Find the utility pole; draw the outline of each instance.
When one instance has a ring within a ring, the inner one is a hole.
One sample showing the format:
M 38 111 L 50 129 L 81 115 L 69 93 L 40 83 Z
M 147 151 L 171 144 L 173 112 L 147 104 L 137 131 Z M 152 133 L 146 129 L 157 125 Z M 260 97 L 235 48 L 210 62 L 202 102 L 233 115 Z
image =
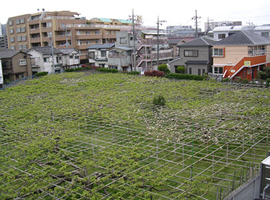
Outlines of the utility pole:
M 136 62 L 135 64 L 136 60 L 136 56 L 135 58 L 136 54 L 135 56 L 136 51 L 135 42 L 136 37 L 135 34 L 136 34 L 135 29 L 135 19 L 136 21 L 134 14 L 134 9 L 132 9 L 132 16 L 129 16 L 129 20 L 132 20 L 132 26 L 133 42 L 133 54 L 132 61 L 133 59 L 132 64 L 132 70 L 130 71 L 136 71 Z
M 195 20 L 195 28 L 196 26 L 195 38 L 199 37 L 198 36 L 198 19 L 202 18 L 200 17 L 198 17 L 197 14 L 197 10 L 195 10 L 195 16 L 191 19 L 194 20 Z
M 159 17 L 158 15 L 157 20 L 157 68 L 159 65 L 159 25 L 162 25 L 163 22 L 167 22 L 165 20 L 161 20 L 160 22 Z
M 53 73 L 55 73 L 55 69 L 54 60 L 54 52 L 53 41 L 53 37 L 52 34 L 50 38 L 51 40 L 51 49 L 52 57 L 52 61 Z

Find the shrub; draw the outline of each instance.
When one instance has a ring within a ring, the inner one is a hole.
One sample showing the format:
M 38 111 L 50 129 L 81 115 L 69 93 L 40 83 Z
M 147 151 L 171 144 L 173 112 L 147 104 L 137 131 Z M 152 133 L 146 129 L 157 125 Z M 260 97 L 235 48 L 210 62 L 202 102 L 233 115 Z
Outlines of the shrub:
M 118 70 L 116 69 L 100 68 L 96 68 L 97 71 L 103 72 L 114 73 L 118 73 Z
M 138 71 L 131 71 L 126 74 L 133 75 L 140 75 L 140 72 Z
M 77 71 L 82 71 L 84 69 L 81 67 L 77 67 L 79 68 L 75 68 L 74 71 L 79 72 Z
M 165 75 L 166 74 L 162 71 L 158 71 L 154 70 L 155 71 L 145 71 L 144 74 L 146 76 L 160 77 L 164 77 Z
M 250 82 L 246 79 L 240 79 L 240 81 L 239 82 L 243 84 L 248 84 Z
M 202 76 L 197 75 L 185 74 L 171 73 L 167 75 L 166 74 L 166 78 L 173 79 L 177 79 L 192 80 L 204 80 L 204 77 Z
M 67 68 L 69 69 L 65 69 L 65 72 L 74 72 L 74 68 Z
M 185 67 L 183 66 L 178 66 L 177 68 L 177 72 L 181 73 L 179 74 L 184 74 L 185 72 Z
M 154 105 L 164 106 L 166 102 L 165 98 L 161 95 L 159 93 L 159 95 L 154 97 L 153 102 Z
M 170 71 L 167 65 L 166 64 L 162 64 L 158 66 L 158 71 L 161 71 L 165 73 L 165 74 L 169 74 L 170 72 Z
M 43 71 L 45 72 L 40 72 L 35 74 L 36 77 L 39 77 L 44 76 L 48 74 L 48 72 Z
M 230 82 L 230 79 L 228 78 L 224 78 L 226 79 L 222 79 L 221 82 Z

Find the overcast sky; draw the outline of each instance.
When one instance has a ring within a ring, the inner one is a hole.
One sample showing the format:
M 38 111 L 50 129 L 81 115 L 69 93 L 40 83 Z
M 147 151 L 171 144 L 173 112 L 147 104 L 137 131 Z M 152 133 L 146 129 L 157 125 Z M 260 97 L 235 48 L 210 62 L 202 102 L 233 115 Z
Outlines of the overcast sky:
M 162 28 L 169 25 L 191 25 L 195 28 L 195 20 L 191 20 L 195 15 L 195 10 L 197 10 L 198 18 L 198 26 L 204 30 L 204 23 L 207 22 L 207 19 L 217 21 L 242 21 L 244 26 L 250 23 L 257 25 L 270 24 L 270 0 L 259 0 L 255 1 L 239 0 L 229 0 L 225 1 L 209 0 L 187 0 L 183 1 L 169 0 L 162 1 L 154 0 L 138 0 L 134 1 L 120 0 L 109 0 L 93 1 L 89 0 L 71 1 L 45 0 L 47 1 L 27 0 L 24 1 L 20 0 L 1 0 L 5 1 L 3 6 L 1 6 L 0 17 L 0 23 L 5 24 L 8 18 L 15 16 L 34 13 L 43 8 L 47 11 L 56 11 L 67 10 L 80 13 L 80 16 L 89 19 L 96 17 L 103 18 L 128 19 L 129 15 L 131 15 L 133 9 L 135 15 L 142 15 L 144 25 L 156 26 L 157 19 L 158 15 L 160 20 L 166 20 Z

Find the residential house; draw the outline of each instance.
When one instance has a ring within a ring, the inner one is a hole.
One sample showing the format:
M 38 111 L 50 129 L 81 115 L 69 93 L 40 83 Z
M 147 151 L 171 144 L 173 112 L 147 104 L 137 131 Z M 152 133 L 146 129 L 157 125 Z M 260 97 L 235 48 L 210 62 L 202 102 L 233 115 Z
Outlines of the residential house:
M 12 82 L 19 79 L 32 76 L 32 72 L 31 68 L 30 59 L 27 54 L 27 53 L 20 51 L 3 48 L 1 49 L 0 50 L 0 57 L 2 68 L 3 78 L 5 82 Z
M 133 56 L 133 52 L 139 47 L 139 43 L 137 37 L 133 37 L 133 33 L 129 31 L 121 31 L 116 34 L 116 38 L 115 47 L 112 48 L 109 53 L 108 62 L 109 68 L 116 69 L 120 71 L 132 71 L 132 64 L 135 57 Z
M 181 66 L 185 67 L 186 71 L 187 74 L 198 75 L 202 75 L 206 73 L 211 72 L 211 67 L 213 62 L 212 55 L 212 48 L 213 44 L 218 41 L 208 37 L 200 37 L 189 42 L 178 45 L 179 51 L 179 57 L 168 63 L 168 65 L 172 73 L 178 73 L 177 68 L 177 67 Z
M 260 36 L 266 37 L 270 37 L 270 26 L 268 25 L 257 26 L 253 25 L 248 25 L 250 26 L 220 26 L 213 29 L 213 37 L 216 39 L 222 39 L 226 38 L 235 33 L 243 31 L 248 30 L 257 34 Z
M 72 68 L 76 68 L 80 66 L 80 55 L 78 50 L 74 48 L 65 48 L 63 49 L 59 49 L 59 51 L 63 54 L 61 54 L 62 56 L 58 58 L 62 59 L 58 61 L 62 65 L 63 69 Z
M 116 45 L 113 43 L 105 43 L 107 44 L 102 44 L 92 45 L 87 48 L 88 50 L 89 64 L 92 66 L 96 66 L 106 68 L 108 68 L 108 62 L 109 50 L 113 48 Z
M 173 59 L 178 58 L 179 56 L 179 50 L 178 46 L 181 44 L 194 40 L 194 37 L 168 37 L 168 42 L 169 46 L 173 51 Z
M 70 68 L 75 68 L 79 66 L 80 64 L 79 51 L 73 48 L 59 49 L 58 49 L 47 46 L 48 47 L 34 47 L 29 50 L 28 53 L 31 57 L 32 70 L 33 74 L 45 71 L 51 73 L 55 73 L 63 72 L 65 69 Z
M 251 31 L 246 30 L 242 30 L 216 43 L 212 48 L 213 63 L 212 70 L 213 75 L 218 79 L 227 78 L 232 80 L 241 79 L 246 79 L 250 81 L 254 79 L 257 75 L 261 68 L 270 65 L 270 38 L 263 37 Z

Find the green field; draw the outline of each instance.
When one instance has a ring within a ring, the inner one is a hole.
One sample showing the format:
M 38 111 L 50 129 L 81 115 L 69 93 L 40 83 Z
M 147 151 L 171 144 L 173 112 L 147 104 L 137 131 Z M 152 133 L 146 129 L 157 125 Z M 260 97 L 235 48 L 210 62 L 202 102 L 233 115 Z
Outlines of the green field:
M 222 199 L 230 192 L 258 173 L 261 161 L 265 158 L 269 150 L 270 89 L 264 88 L 242 87 L 207 81 L 177 81 L 161 78 L 138 76 L 123 74 L 97 74 L 87 75 L 83 73 L 62 73 L 26 81 L 19 85 L 0 91 L 0 199 L 142 199 Z M 161 94 L 167 102 L 164 106 L 153 105 L 153 99 Z

